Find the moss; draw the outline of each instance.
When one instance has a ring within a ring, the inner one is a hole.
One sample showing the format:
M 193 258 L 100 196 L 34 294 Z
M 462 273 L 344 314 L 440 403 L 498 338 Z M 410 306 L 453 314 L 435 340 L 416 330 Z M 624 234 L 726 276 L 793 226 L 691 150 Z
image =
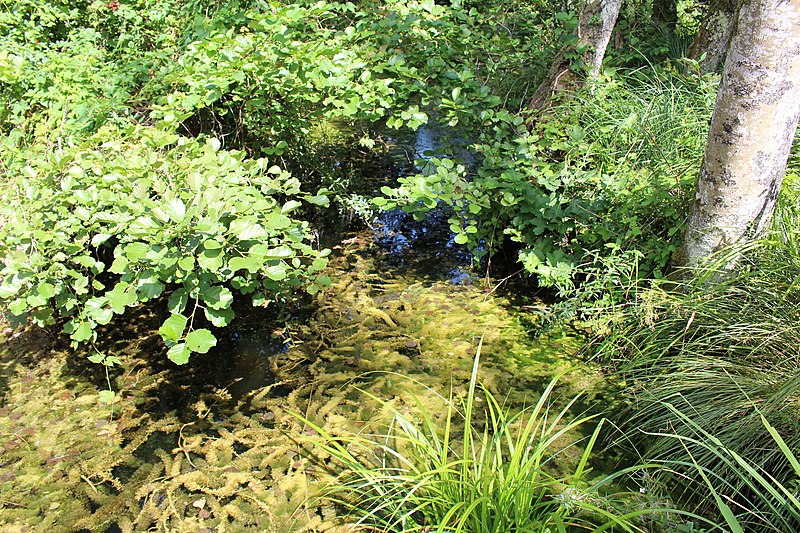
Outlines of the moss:
M 273 384 L 235 396 L 202 371 L 201 359 L 179 369 L 164 363 L 156 335 L 158 319 L 145 311 L 132 322 L 112 325 L 105 348 L 124 360 L 124 370 L 112 375 L 117 396 L 113 409 L 97 400 L 105 379 L 101 369 L 87 364 L 82 355 L 54 347 L 35 331 L 27 331 L 2 346 L 0 378 L 5 384 L 0 419 L 0 506 L 1 530 L 102 531 L 115 524 L 120 530 L 321 532 L 338 530 L 334 509 L 305 506 L 310 495 L 329 481 L 325 457 L 309 455 L 300 443 L 302 435 L 310 433 L 290 413 L 300 413 L 336 434 L 360 431 L 385 416 L 384 409 L 353 389 L 353 385 L 403 406 L 414 406 L 414 395 L 433 413 L 441 407 L 432 392 L 464 394 L 478 338 L 484 336 L 483 382 L 509 402 L 521 404 L 539 392 L 541 384 L 556 372 L 573 367 L 575 391 L 592 386 L 597 374 L 577 367 L 570 357 L 578 342 L 560 334 L 534 339 L 503 298 L 487 294 L 481 287 L 428 279 L 412 271 L 378 274 L 372 249 L 361 244 L 344 247 L 331 265 L 334 284 L 316 297 L 312 319 L 290 329 L 291 349 L 266 358 Z

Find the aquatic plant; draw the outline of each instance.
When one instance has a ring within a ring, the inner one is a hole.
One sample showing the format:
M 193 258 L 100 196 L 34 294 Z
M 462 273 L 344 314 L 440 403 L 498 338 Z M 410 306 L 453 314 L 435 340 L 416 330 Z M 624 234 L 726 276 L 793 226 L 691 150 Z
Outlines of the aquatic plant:
M 411 406 L 414 402 L 403 380 L 374 370 L 389 370 L 407 375 L 442 393 L 450 382 L 460 395 L 469 381 L 475 347 L 473 331 L 485 329 L 483 381 L 492 390 L 514 378 L 520 389 L 536 387 L 554 373 L 570 367 L 571 375 L 560 384 L 560 390 L 589 390 L 595 382 L 593 373 L 579 371 L 566 355 L 575 349 L 575 339 L 554 334 L 533 340 L 504 297 L 486 294 L 478 284 L 454 285 L 414 270 L 413 261 L 430 264 L 420 248 L 404 259 L 405 271 L 380 269 L 381 254 L 362 235 L 342 248 L 329 264 L 333 283 L 314 297 L 313 319 L 283 332 L 294 340 L 287 350 L 271 356 L 260 350 L 257 361 L 272 378 L 254 387 L 227 373 L 231 346 L 224 342 L 207 354 L 198 354 L 191 365 L 176 366 L 159 356 L 159 315 L 139 308 L 99 329 L 98 349 L 118 357 L 124 364 L 108 369 L 116 395 L 111 406 L 98 403 L 98 391 L 107 387 L 104 368 L 58 344 L 42 330 L 33 328 L 0 345 L 0 500 L 0 530 L 104 531 L 117 526 L 124 532 L 149 530 L 192 531 L 214 528 L 218 531 L 287 533 L 341 531 L 335 509 L 331 504 L 306 505 L 309 496 L 328 484 L 332 476 L 304 455 L 297 439 L 305 429 L 288 411 L 305 413 L 332 434 L 354 433 L 381 414 L 381 405 L 345 386 L 355 379 L 360 387 Z M 265 313 L 251 314 L 241 318 L 258 335 L 267 338 L 277 325 L 265 323 Z M 521 405 L 523 391 L 509 391 L 505 405 Z M 417 397 L 430 413 L 441 406 L 434 397 Z M 436 256 L 444 278 L 448 271 L 441 256 Z M 239 326 L 225 335 L 244 331 Z
M 389 532 L 438 531 L 456 532 L 565 531 L 577 528 L 598 531 L 611 530 L 634 531 L 636 518 L 650 511 L 645 508 L 626 508 L 630 495 L 605 492 L 626 474 L 644 467 L 637 466 L 591 480 L 587 465 L 604 422 L 593 415 L 572 415 L 578 396 L 556 409 L 553 392 L 559 378 L 551 380 L 534 405 L 513 413 L 488 390 L 477 385 L 480 345 L 465 398 L 439 397 L 445 408 L 441 416 L 419 401 L 411 415 L 366 391 L 359 391 L 388 411 L 392 417 L 384 433 L 334 434 L 300 415 L 295 415 L 318 434 L 309 441 L 330 460 L 329 470 L 342 472 L 320 497 L 345 509 L 356 530 Z M 588 438 L 578 436 L 589 425 L 596 425 Z M 570 461 L 566 456 L 574 460 L 568 473 L 559 473 Z

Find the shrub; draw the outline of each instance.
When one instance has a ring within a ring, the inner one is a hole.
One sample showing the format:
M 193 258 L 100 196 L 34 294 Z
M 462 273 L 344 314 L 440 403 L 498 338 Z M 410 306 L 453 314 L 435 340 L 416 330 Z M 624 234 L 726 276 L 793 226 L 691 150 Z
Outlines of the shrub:
M 517 244 L 520 264 L 543 286 L 556 286 L 563 296 L 578 297 L 592 302 L 601 295 L 640 277 L 663 275 L 689 204 L 689 195 L 701 159 L 715 87 L 715 79 L 668 72 L 655 74 L 629 73 L 619 81 L 609 79 L 595 86 L 594 93 L 581 95 L 553 109 L 552 114 L 536 123 L 530 132 L 522 132 L 523 118 L 504 111 L 486 110 L 484 122 L 492 123 L 473 144 L 476 162 L 474 170 L 447 158 L 432 159 L 421 174 L 400 179 L 398 188 L 385 188 L 375 203 L 388 209 L 397 206 L 420 217 L 441 203 L 454 209 L 450 222 L 457 243 L 466 245 L 478 257 L 494 252 L 507 241 Z M 579 287 L 588 282 L 586 294 Z
M 264 306 L 298 287 L 314 292 L 328 280 L 317 273 L 326 265 L 326 252 L 311 247 L 309 224 L 292 217 L 305 203 L 326 203 L 327 197 L 304 194 L 297 179 L 263 159 L 246 159 L 242 153 L 221 150 L 217 139 L 190 139 L 152 128 L 137 128 L 122 132 L 106 127 L 86 142 L 52 152 L 42 143 L 16 148 L 7 143 L 3 169 L 11 179 L 3 191 L 2 226 L 0 230 L 0 299 L 14 320 L 22 323 L 29 317 L 40 326 L 60 323 L 75 343 L 95 340 L 95 326 L 109 323 L 112 317 L 139 303 L 166 296 L 170 315 L 159 330 L 169 348 L 168 357 L 178 364 L 185 363 L 192 352 L 205 352 L 217 342 L 212 333 L 200 324 L 200 315 L 219 328 L 233 320 L 233 290 L 249 297 L 254 305 Z

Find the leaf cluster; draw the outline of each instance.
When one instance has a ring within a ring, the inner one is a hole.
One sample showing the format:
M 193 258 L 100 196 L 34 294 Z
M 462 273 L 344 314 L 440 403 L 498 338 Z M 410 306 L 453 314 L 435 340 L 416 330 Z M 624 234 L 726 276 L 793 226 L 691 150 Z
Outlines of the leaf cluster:
M 623 79 L 604 79 L 595 85 L 592 94 L 578 95 L 535 123 L 529 131 L 523 128 L 524 117 L 501 110 L 484 109 L 481 114 L 489 125 L 471 148 L 476 162 L 471 169 L 446 156 L 429 160 L 420 174 L 400 179 L 398 188 L 383 188 L 384 197 L 375 201 L 384 208 L 399 206 L 420 216 L 441 204 L 452 208 L 451 226 L 457 243 L 466 244 L 476 257 L 492 254 L 510 241 L 520 247 L 519 262 L 543 286 L 555 286 L 563 296 L 573 297 L 573 302 L 590 301 L 623 287 L 640 276 L 663 275 L 674 247 L 674 238 L 684 221 L 688 195 L 701 159 L 708 115 L 713 104 L 714 79 L 685 76 L 672 71 L 655 75 L 633 72 Z
M 242 152 L 223 151 L 213 138 L 205 142 L 150 128 L 120 132 L 105 128 L 85 143 L 44 154 L 37 145 L 6 155 L 6 174 L 16 178 L 7 185 L 6 195 L 27 209 L 8 213 L 0 231 L 4 261 L 0 277 L 0 295 L 13 319 L 21 322 L 30 316 L 39 326 L 60 322 L 75 343 L 96 340 L 96 326 L 106 324 L 130 307 L 168 295 L 169 316 L 160 331 L 173 361 L 184 364 L 192 352 L 205 352 L 217 342 L 210 331 L 194 324 L 199 312 L 215 327 L 225 326 L 234 318 L 233 291 L 249 297 L 253 305 L 264 306 L 297 287 L 314 292 L 327 281 L 318 272 L 324 268 L 326 252 L 311 248 L 309 224 L 291 217 L 305 202 L 324 203 L 328 198 L 301 193 L 299 180 L 263 159 L 247 159 Z

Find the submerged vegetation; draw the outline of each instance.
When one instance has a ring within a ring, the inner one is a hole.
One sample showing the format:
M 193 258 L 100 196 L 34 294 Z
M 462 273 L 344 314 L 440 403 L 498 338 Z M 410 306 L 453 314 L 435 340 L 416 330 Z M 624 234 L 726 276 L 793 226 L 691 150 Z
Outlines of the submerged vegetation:
M 671 266 L 690 212 L 721 78 L 686 46 L 716 6 L 690 0 L 625 2 L 608 47 L 606 68 L 591 79 L 582 34 L 596 21 L 583 1 L 368 0 L 359 2 L 237 0 L 13 1 L 0 4 L 0 416 L 0 523 L 4 531 L 267 531 L 282 532 L 795 531 L 800 528 L 798 408 L 799 150 L 794 146 L 771 233 L 680 271 Z M 533 97 L 551 65 L 562 65 L 547 104 L 533 110 Z

